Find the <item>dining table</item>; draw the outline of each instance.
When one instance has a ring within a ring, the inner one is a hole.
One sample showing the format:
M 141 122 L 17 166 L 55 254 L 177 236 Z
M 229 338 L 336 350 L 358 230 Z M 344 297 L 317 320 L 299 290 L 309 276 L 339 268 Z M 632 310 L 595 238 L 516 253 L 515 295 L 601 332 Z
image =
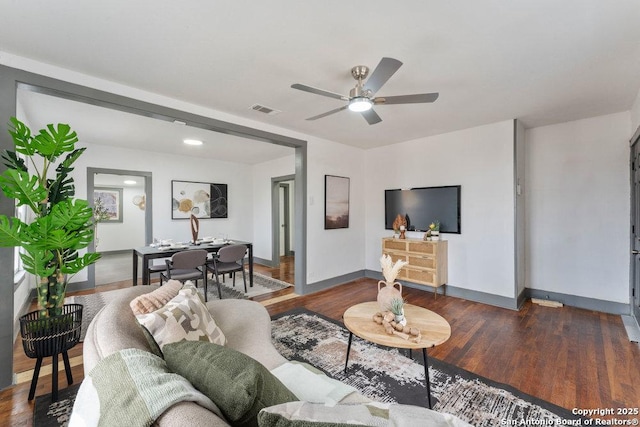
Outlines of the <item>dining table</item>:
M 249 277 L 250 287 L 253 287 L 253 244 L 250 242 L 231 239 L 222 241 L 200 242 L 195 244 L 189 243 L 181 245 L 177 244 L 166 246 L 160 246 L 152 245 L 134 248 L 132 252 L 133 258 L 132 282 L 135 287 L 138 283 L 138 263 L 141 258 L 142 262 L 142 285 L 150 285 L 149 261 L 153 259 L 164 258 L 169 258 L 174 254 L 181 251 L 190 250 L 203 249 L 210 253 L 217 253 L 219 249 L 225 246 L 233 244 L 242 244 L 247 246 L 248 250 L 248 257 Z

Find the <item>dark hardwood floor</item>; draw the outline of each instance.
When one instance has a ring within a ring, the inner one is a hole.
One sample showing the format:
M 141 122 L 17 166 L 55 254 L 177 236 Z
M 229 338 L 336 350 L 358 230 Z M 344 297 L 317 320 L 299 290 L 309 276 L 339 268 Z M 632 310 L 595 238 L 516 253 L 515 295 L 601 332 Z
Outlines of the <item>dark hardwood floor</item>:
M 435 300 L 433 293 L 405 287 L 403 293 L 408 302 L 433 310 L 447 319 L 452 326 L 452 335 L 449 341 L 429 351 L 429 355 L 495 381 L 513 386 L 524 392 L 566 408 L 614 408 L 637 407 L 640 400 L 640 344 L 629 342 L 620 316 L 616 316 L 568 307 L 554 308 L 538 306 L 528 301 L 520 311 L 502 309 L 448 296 L 439 296 Z M 337 320 L 349 306 L 359 302 L 375 300 L 377 291 L 377 280 L 361 279 L 311 295 L 295 297 L 267 305 L 267 309 L 272 316 L 297 307 L 303 307 Z M 0 426 L 32 426 L 33 404 L 26 401 L 30 383 L 27 381 L 0 391 Z M 293 258 L 283 258 L 280 268 L 274 269 L 256 265 L 256 271 L 291 283 L 293 279 Z M 25 357 L 18 339 L 14 348 L 14 370 L 20 372 L 33 369 L 34 361 Z M 81 361 L 82 344 L 70 351 L 70 357 L 77 362 L 72 370 L 75 382 L 80 382 L 84 376 Z M 48 394 L 51 388 L 51 375 L 40 375 L 36 395 Z M 82 293 L 91 293 L 131 286 L 129 280 Z M 259 298 L 264 303 L 271 299 L 292 293 L 291 288 Z M 62 372 L 59 381 L 61 388 L 67 384 Z

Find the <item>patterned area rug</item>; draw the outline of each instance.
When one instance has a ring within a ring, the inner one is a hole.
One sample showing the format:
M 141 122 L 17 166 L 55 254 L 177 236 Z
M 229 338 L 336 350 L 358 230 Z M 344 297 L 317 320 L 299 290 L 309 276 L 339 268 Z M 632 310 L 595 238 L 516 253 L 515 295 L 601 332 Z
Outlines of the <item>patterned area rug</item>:
M 247 281 L 247 293 L 244 293 L 244 285 L 241 273 L 236 273 L 235 278 L 235 284 L 228 276 L 224 281 L 220 277 L 222 295 L 223 299 L 232 298 L 241 299 L 246 298 L 250 298 L 293 286 L 291 284 L 254 272 L 254 284 L 252 288 L 250 285 L 248 270 L 246 273 Z M 208 278 L 208 299 L 218 299 L 218 292 L 215 279 Z M 202 291 L 202 285 L 200 280 L 198 289 Z
M 347 374 L 343 373 L 349 333 L 341 324 L 305 309 L 297 309 L 275 317 L 272 321 L 272 337 L 277 350 L 288 359 L 306 362 L 320 369 L 330 376 L 354 387 L 369 398 L 377 401 L 428 406 L 421 352 L 413 351 L 414 361 L 396 349 L 384 348 L 354 337 L 352 343 Z M 429 371 L 431 382 L 433 409 L 455 415 L 475 426 L 526 425 L 534 420 L 542 425 L 565 425 L 566 420 L 576 418 L 567 410 L 523 393 L 512 387 L 492 381 L 433 358 L 429 357 Z
M 254 272 L 254 286 L 250 287 L 247 272 L 247 287 L 248 293 L 244 293 L 244 286 L 241 274 L 237 274 L 235 280 L 235 286 L 228 276 L 225 282 L 221 282 L 222 299 L 245 299 L 250 298 L 293 286 L 291 284 Z M 64 303 L 77 303 L 83 305 L 82 328 L 80 341 L 84 340 L 87 328 L 90 322 L 106 303 L 114 299 L 122 292 L 126 292 L 127 288 L 93 294 L 67 297 Z M 214 279 L 209 279 L 207 291 L 209 300 L 213 300 L 218 299 L 218 293 L 217 286 Z M 198 289 L 203 295 L 204 291 L 202 281 L 198 281 Z
M 80 386 L 80 382 L 58 390 L 58 401 L 54 402 L 51 401 L 51 394 L 36 396 L 35 400 L 33 425 L 39 427 L 50 427 L 67 426 L 71 413 L 77 392 Z M 62 385 L 66 385 L 65 381 Z

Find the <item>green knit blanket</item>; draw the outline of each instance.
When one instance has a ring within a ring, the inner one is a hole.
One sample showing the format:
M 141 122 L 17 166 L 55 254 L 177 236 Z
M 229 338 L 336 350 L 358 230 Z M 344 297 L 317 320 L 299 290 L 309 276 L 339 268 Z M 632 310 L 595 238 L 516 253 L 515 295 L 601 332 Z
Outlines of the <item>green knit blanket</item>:
M 218 409 L 212 401 L 193 387 L 184 377 L 169 371 L 164 360 L 148 352 L 137 349 L 125 349 L 111 355 L 100 361 L 83 382 L 79 394 L 84 393 L 86 398 L 77 400 L 72 417 L 76 416 L 83 419 L 85 425 L 110 426 L 122 425 L 133 426 L 149 426 L 167 409 L 180 401 L 192 401 L 214 412 L 219 413 Z M 96 395 L 99 403 L 99 418 L 94 416 L 97 409 Z M 80 403 L 84 408 L 75 407 Z M 92 412 L 93 416 L 83 416 Z M 90 408 L 85 406 L 95 406 Z

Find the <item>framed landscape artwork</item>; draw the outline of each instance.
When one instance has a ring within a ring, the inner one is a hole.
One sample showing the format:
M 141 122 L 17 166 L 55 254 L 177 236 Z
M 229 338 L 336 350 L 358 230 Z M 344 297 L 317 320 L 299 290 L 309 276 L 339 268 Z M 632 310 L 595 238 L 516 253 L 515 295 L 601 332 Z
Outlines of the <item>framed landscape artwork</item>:
M 123 222 L 122 205 L 123 192 L 122 188 L 117 188 L 95 187 L 94 190 L 94 206 L 100 206 L 101 214 L 100 222 Z
M 349 227 L 349 191 L 350 179 L 347 177 L 342 177 L 329 175 L 325 175 L 325 229 L 337 229 Z
M 213 218 L 228 218 L 227 184 L 222 184 L 198 182 L 172 180 L 172 219 L 189 219 L 193 213 L 196 218 L 202 219 Z

